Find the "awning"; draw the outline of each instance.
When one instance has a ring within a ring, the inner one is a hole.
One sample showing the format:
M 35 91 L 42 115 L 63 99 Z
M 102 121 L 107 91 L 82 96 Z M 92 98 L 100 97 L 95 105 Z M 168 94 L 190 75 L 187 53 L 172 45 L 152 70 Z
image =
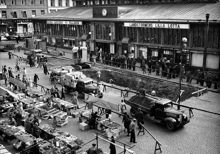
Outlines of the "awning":
M 129 43 L 130 39 L 128 37 L 124 37 L 122 40 L 122 43 L 127 44 Z
M 81 38 L 83 40 L 87 40 L 88 35 L 87 34 L 83 34 Z

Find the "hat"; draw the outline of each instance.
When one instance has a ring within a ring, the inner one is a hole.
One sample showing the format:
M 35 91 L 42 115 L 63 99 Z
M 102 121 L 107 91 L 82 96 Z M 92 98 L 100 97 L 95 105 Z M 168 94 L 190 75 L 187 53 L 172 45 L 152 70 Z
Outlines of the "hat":
M 135 117 L 133 120 L 134 121 L 136 121 Z
M 96 144 L 94 143 L 91 145 L 96 146 Z

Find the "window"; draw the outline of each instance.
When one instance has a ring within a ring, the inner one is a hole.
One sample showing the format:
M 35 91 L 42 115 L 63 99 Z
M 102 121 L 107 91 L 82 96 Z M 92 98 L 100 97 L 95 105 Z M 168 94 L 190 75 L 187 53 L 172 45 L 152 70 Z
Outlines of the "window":
M 1 3 L 0 4 L 6 5 L 6 4 L 5 0 L 1 0 Z
M 32 10 L 32 17 L 35 17 L 36 15 L 36 10 Z
M 116 5 L 114 4 L 116 4 L 116 0 L 110 0 L 110 4 Z
M 70 4 L 69 0 L 66 0 L 66 6 L 70 6 Z
M 95 0 L 95 5 L 99 5 L 99 0 Z
M 98 23 L 95 25 L 96 33 L 96 39 L 98 39 L 111 40 L 111 28 L 110 24 L 106 23 L 108 24 L 102 23 Z
M 40 0 L 40 4 L 44 4 L 44 0 Z
M 35 0 L 31 0 L 31 5 L 34 5 L 35 4 Z
M 12 5 L 16 5 L 16 0 L 12 0 Z
M 51 0 L 51 6 L 55 6 L 55 0 Z
M 62 0 L 59 0 L 58 2 L 58 6 L 62 6 Z
M 41 10 L 41 15 L 45 14 L 45 10 Z
M 27 14 L 26 11 L 21 11 L 22 16 L 23 18 L 27 18 Z
M 18 12 L 14 11 L 12 12 L 11 13 L 11 14 L 13 18 L 17 18 L 17 13 Z
M 22 5 L 26 5 L 26 0 L 22 0 L 21 3 Z
M 2 11 L 2 18 L 7 18 L 7 12 L 6 11 Z

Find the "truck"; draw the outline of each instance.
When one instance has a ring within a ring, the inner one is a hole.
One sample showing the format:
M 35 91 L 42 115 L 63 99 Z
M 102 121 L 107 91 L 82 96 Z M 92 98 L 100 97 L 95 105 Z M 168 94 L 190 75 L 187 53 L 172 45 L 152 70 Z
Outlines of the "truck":
M 102 97 L 103 95 L 100 90 L 98 86 L 94 84 L 93 79 L 90 78 L 85 76 L 82 72 L 76 71 L 75 72 L 69 73 L 66 74 L 61 77 L 61 86 L 62 84 L 65 88 L 67 93 L 71 91 L 78 91 L 80 93 L 84 93 L 98 95 L 98 97 Z
M 142 111 L 144 115 L 146 115 L 155 121 L 165 125 L 167 129 L 172 131 L 178 128 L 180 128 L 182 127 L 190 121 L 188 116 L 183 112 L 185 111 L 178 110 L 175 108 L 174 108 L 172 104 L 173 104 L 171 100 L 165 98 L 161 98 L 159 97 L 146 94 L 146 95 L 137 94 L 129 99 L 130 100 L 125 100 L 125 103 L 131 107 L 130 110 L 131 115 L 135 116 L 137 113 L 138 112 Z
M 51 70 L 50 80 L 52 81 L 53 79 L 56 80 L 57 83 L 60 83 L 61 81 L 61 77 L 68 73 L 71 73 L 75 71 L 75 69 L 71 66 L 60 66 L 58 67 L 53 67 L 49 70 Z

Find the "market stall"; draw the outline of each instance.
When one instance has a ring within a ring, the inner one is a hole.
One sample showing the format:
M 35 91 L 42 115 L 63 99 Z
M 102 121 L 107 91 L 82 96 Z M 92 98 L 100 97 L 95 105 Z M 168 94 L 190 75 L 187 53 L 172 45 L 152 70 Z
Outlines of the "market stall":
M 68 115 L 71 115 L 72 111 L 73 111 L 73 112 L 77 110 L 77 105 L 71 103 L 67 101 L 63 100 L 59 98 L 54 98 L 52 99 L 55 104 L 55 106 L 63 111 L 68 113 Z
M 115 138 L 121 137 L 120 136 L 124 131 L 123 126 L 120 124 L 116 122 L 112 121 L 108 119 L 104 119 L 104 120 L 99 121 L 97 129 L 101 131 L 104 131 L 106 136 L 110 139 L 113 135 L 114 137 Z

